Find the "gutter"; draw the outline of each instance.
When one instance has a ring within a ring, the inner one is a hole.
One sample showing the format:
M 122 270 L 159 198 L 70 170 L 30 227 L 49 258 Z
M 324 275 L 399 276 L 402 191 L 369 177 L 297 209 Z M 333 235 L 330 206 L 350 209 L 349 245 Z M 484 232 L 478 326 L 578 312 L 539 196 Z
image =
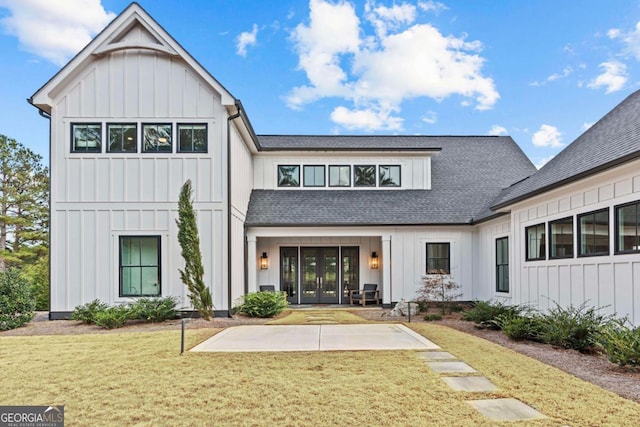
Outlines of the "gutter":
M 231 212 L 232 208 L 231 191 L 231 122 L 236 119 L 242 116 L 243 109 L 239 99 L 235 103 L 237 111 L 236 114 L 232 115 L 227 118 L 227 245 L 228 295 L 227 301 L 228 305 L 227 316 L 231 318 L 232 300 L 232 251 L 231 226 L 232 216 Z M 243 121 L 248 125 L 249 130 L 253 138 L 255 135 L 247 120 L 246 122 L 243 117 Z

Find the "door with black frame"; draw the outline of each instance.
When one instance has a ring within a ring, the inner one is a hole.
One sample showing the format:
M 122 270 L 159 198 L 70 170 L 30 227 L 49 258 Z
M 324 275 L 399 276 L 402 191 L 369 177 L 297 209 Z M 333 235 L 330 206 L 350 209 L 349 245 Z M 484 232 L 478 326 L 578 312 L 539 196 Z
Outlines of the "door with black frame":
M 313 303 L 328 304 L 337 304 L 339 301 L 339 247 L 303 247 L 300 252 L 301 286 L 300 303 L 305 304 Z

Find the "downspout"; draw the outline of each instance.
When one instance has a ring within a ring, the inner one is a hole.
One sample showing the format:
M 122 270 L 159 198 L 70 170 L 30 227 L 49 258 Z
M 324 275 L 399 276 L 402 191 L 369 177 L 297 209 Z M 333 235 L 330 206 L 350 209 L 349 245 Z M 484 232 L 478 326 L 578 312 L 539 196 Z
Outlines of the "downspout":
M 232 216 L 231 211 L 232 207 L 231 200 L 231 134 L 230 130 L 232 121 L 241 116 L 241 105 L 237 99 L 235 103 L 237 111 L 235 114 L 228 117 L 227 128 L 227 199 L 228 197 L 227 206 L 227 258 L 228 280 L 228 305 L 227 316 L 232 317 L 232 282 L 231 278 L 232 272 L 232 240 L 231 235 L 232 229 L 231 224 Z

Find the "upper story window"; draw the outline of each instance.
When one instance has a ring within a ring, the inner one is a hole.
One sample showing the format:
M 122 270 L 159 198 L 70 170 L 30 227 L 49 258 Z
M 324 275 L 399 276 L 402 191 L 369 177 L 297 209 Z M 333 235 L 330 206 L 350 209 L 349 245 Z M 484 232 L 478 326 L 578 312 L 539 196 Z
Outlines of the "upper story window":
M 450 274 L 450 243 L 426 243 L 426 274 Z
M 640 201 L 639 201 L 615 207 L 616 217 L 616 253 L 631 253 L 640 252 Z
M 172 124 L 143 124 L 142 127 L 143 152 L 172 152 Z
M 582 214 L 577 216 L 578 230 L 578 256 L 586 256 L 609 255 L 609 208 Z
M 300 187 L 300 165 L 278 165 L 278 187 Z
M 376 165 L 354 165 L 354 186 L 359 187 L 376 187 Z
M 102 128 L 101 123 L 71 123 L 71 152 L 101 152 Z
M 308 165 L 303 166 L 303 185 L 306 187 L 325 187 L 325 166 Z
M 107 127 L 108 139 L 109 143 L 107 151 L 110 152 L 137 152 L 137 124 L 108 124 Z
M 379 185 L 382 187 L 400 187 L 401 184 L 400 167 L 399 165 L 379 165 Z
M 573 257 L 573 217 L 568 217 L 566 218 L 549 222 L 549 233 L 550 239 L 549 243 L 550 247 L 550 252 L 549 256 L 551 259 L 556 258 L 569 258 Z
M 208 149 L 207 142 L 207 124 L 177 124 L 178 142 L 178 152 L 197 152 L 206 153 Z
M 329 187 L 351 187 L 350 176 L 350 166 L 345 166 L 329 165 Z
M 545 236 L 545 223 L 536 225 L 525 228 L 526 245 L 526 261 L 538 260 L 542 260 L 546 259 Z

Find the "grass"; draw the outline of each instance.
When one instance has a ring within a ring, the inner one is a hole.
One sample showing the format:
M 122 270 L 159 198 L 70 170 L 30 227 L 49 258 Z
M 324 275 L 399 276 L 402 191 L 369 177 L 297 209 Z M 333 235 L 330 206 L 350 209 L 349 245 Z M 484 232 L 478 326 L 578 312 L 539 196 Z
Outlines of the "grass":
M 343 310 L 292 310 L 289 314 L 284 317 L 269 322 L 266 324 L 275 325 L 327 324 L 356 324 L 371 323 L 371 322 L 350 312 Z
M 424 425 L 495 426 L 464 401 L 478 398 L 515 397 L 535 407 L 551 418 L 545 420 L 518 422 L 519 426 L 599 425 L 640 425 L 640 406 L 548 366 L 486 341 L 438 325 L 410 324 L 411 328 L 425 335 L 473 366 L 500 388 L 496 393 L 463 393 L 453 391 L 411 351 L 262 353 L 179 353 L 179 331 L 63 336 L 0 337 L 0 370 L 2 377 L 0 405 L 37 405 L 64 404 L 67 425 L 245 425 L 286 426 L 309 425 Z M 219 330 L 187 330 L 187 345 L 193 346 Z

